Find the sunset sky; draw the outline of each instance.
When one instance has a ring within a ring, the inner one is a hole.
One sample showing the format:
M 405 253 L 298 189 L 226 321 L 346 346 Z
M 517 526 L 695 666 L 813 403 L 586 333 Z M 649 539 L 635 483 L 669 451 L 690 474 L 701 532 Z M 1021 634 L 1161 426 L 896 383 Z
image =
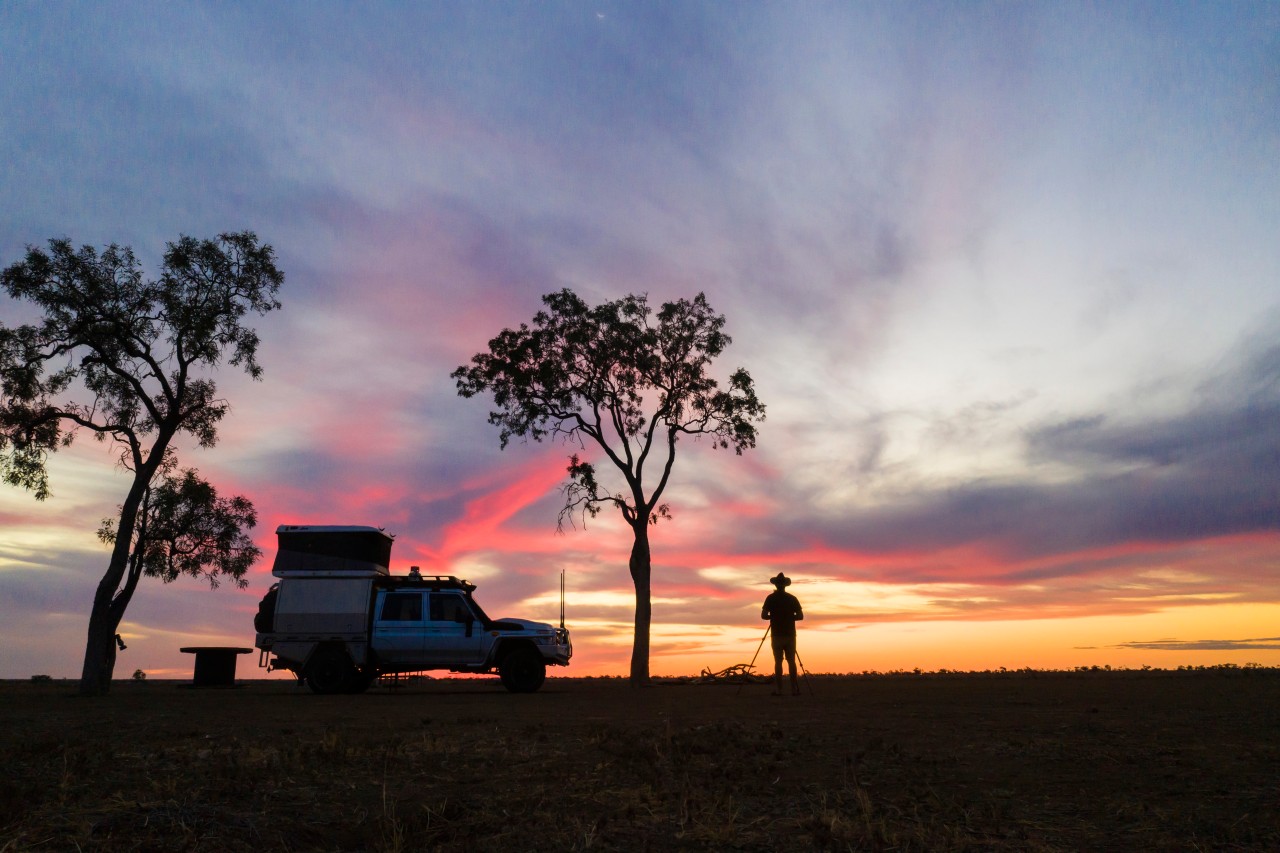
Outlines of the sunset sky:
M 253 645 L 252 613 L 268 586 L 277 524 L 374 524 L 396 535 L 392 568 L 469 577 L 489 614 L 557 621 L 559 572 L 566 571 L 574 674 L 625 674 L 631 640 L 630 532 L 608 514 L 561 535 L 555 530 L 569 445 L 514 442 L 501 451 L 486 399 L 461 399 L 449 374 L 502 329 L 531 319 L 543 294 L 569 286 L 591 303 L 646 292 L 654 304 L 704 291 L 734 340 L 715 370 L 748 369 L 768 410 L 757 448 L 741 456 L 684 441 L 669 496 L 674 518 L 654 528 L 653 673 L 688 674 L 750 661 L 764 630 L 758 607 L 781 570 L 806 608 L 798 649 L 809 671 L 1280 663 L 1280 5 L 1273 3 L 276 3 L 90 4 L 0 3 L 0 267 L 50 238 L 131 245 L 154 275 L 166 241 L 249 228 L 274 247 L 286 276 L 280 311 L 260 321 L 262 382 L 225 368 L 215 377 L 233 409 L 213 450 L 184 445 L 180 460 L 260 510 L 255 538 L 267 552 L 245 591 L 145 580 L 126 615 L 116 675 L 189 676 L 182 645 Z M 108 448 L 86 436 L 51 460 L 52 498 L 0 487 L 0 677 L 79 676 L 90 602 L 109 555 L 94 533 L 128 488 Z M 32 320 L 29 307 L 0 298 L 0 323 Z

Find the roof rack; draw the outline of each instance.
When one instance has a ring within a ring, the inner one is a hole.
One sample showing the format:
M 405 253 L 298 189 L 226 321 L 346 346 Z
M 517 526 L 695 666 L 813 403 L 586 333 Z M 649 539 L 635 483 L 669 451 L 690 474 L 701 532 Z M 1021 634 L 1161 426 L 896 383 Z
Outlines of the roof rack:
M 452 575 L 410 575 L 390 575 L 390 580 L 400 584 L 424 585 L 432 589 L 451 588 L 461 589 L 470 592 L 476 589 L 476 584 Z

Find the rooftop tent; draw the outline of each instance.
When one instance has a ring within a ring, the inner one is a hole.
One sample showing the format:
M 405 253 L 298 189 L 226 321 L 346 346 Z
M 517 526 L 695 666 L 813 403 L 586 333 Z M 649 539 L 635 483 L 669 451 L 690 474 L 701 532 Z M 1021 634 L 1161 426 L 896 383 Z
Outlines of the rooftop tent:
M 307 574 L 355 576 L 389 575 L 390 554 L 393 538 L 378 528 L 362 526 L 282 525 L 277 528 L 278 548 L 272 573 L 277 576 Z

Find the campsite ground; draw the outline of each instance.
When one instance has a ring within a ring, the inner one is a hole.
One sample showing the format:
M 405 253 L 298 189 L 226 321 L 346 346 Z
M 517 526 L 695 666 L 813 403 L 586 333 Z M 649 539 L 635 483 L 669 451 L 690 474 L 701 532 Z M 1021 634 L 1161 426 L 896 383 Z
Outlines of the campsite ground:
M 507 695 L 494 680 L 427 680 L 357 696 L 316 697 L 288 682 L 243 682 L 235 689 L 190 689 L 171 682 L 118 683 L 105 699 L 79 699 L 70 683 L 0 685 L 0 850 L 480 850 L 811 849 L 834 850 L 1280 850 L 1280 671 L 1219 668 L 1188 671 L 813 676 L 803 696 L 772 698 L 770 686 L 668 684 L 635 691 L 618 679 L 551 678 L 537 695 Z

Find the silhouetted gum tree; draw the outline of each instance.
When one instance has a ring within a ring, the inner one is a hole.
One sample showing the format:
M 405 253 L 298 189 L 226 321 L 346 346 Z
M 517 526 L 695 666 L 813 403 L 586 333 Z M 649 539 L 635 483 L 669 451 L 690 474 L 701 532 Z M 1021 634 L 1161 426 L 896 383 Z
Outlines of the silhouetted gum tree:
M 138 536 L 139 517 L 151 511 L 151 502 L 169 500 L 163 478 L 172 462 L 172 441 L 181 434 L 193 436 L 202 448 L 215 445 L 218 425 L 229 409 L 227 402 L 217 397 L 215 382 L 204 375 L 226 360 L 257 379 L 262 373 L 256 358 L 258 335 L 243 322 L 247 312 L 263 314 L 280 307 L 275 297 L 283 280 L 271 248 L 247 232 L 222 234 L 215 240 L 197 240 L 184 236 L 167 247 L 159 280 L 146 279 L 131 249 L 110 245 L 100 255 L 89 245 L 76 250 L 68 240 L 49 240 L 48 251 L 29 246 L 26 259 L 3 270 L 2 285 L 11 298 L 32 302 L 44 315 L 40 323 L 0 329 L 0 473 L 6 482 L 32 491 L 39 500 L 49 496 L 46 456 L 71 442 L 81 428 L 120 447 L 120 464 L 132 474 L 132 482 L 120 510 L 109 565 L 98 586 L 91 611 L 80 692 L 95 695 L 108 691 L 114 665 L 114 636 L 135 589 L 138 575 L 129 564 L 137 543 L 142 545 L 138 567 L 159 566 L 149 555 L 153 535 Z M 181 574 L 194 565 L 178 558 L 173 566 Z M 248 520 L 242 508 L 226 517 Z M 226 563 L 234 577 L 237 563 Z M 204 507 L 218 507 L 213 498 Z
M 115 601 L 127 604 L 142 576 L 158 577 L 167 584 L 183 575 L 205 579 L 214 590 L 223 580 L 230 579 L 239 589 L 248 586 L 243 576 L 262 554 L 246 533 L 257 525 L 257 515 L 252 503 L 245 497 L 220 498 L 215 488 L 191 469 L 172 475 L 176 459 L 170 454 L 158 475 L 158 480 L 145 491 L 137 515 L 125 578 Z M 105 543 L 114 547 L 118 531 L 119 517 L 104 518 L 97 536 Z
M 262 554 L 247 534 L 258 522 L 253 503 L 243 496 L 220 498 L 215 488 L 192 469 L 187 469 L 174 476 L 166 470 L 158 482 L 145 492 L 138 514 L 128 566 L 128 586 L 134 586 L 142 575 L 161 578 L 166 584 L 183 575 L 205 579 L 215 590 L 223 579 L 231 579 L 239 589 L 248 586 L 242 576 Z M 104 518 L 97 536 L 105 543 L 113 546 L 117 535 L 118 517 Z
M 711 363 L 732 341 L 723 331 L 725 317 L 713 313 L 704 295 L 663 304 L 655 317 L 645 295 L 633 295 L 592 307 L 567 288 L 542 297 L 546 308 L 535 315 L 532 326 L 506 329 L 489 342 L 489 350 L 453 372 L 461 397 L 492 392 L 497 409 L 489 413 L 489 422 L 499 427 L 502 448 L 515 436 L 539 440 L 556 434 L 585 446 L 589 438 L 624 477 L 627 490 L 611 494 L 600 486 L 593 464 L 571 455 L 560 526 L 576 512 L 595 516 L 605 504 L 616 506 L 634 534 L 629 566 L 637 597 L 630 682 L 637 686 L 648 683 L 651 615 L 651 556 L 648 527 L 670 513 L 660 501 L 670 478 L 681 436 L 706 436 L 716 448 L 733 448 L 737 454 L 756 445 L 756 422 L 764 419 L 765 406 L 757 399 L 750 375 L 742 368 L 732 373 L 724 389 L 707 373 Z

